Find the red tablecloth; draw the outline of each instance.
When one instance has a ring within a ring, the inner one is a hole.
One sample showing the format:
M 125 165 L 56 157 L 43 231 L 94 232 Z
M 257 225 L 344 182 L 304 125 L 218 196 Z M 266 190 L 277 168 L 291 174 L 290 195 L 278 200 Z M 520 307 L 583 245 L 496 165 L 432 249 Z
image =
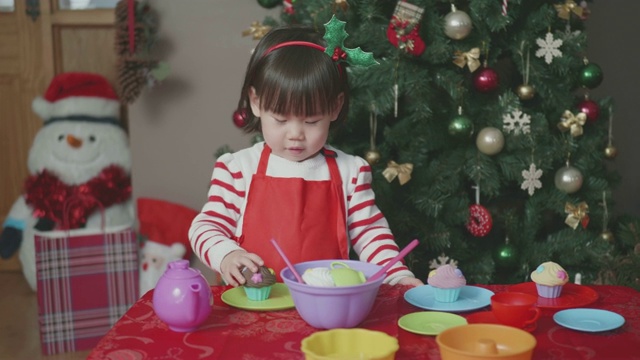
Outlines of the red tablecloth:
M 319 330 L 308 325 L 300 318 L 295 309 L 269 312 L 246 311 L 233 308 L 223 303 L 220 296 L 229 287 L 213 286 L 214 308 L 206 322 L 193 333 L 179 333 L 171 331 L 154 313 L 151 301 L 152 295 L 151 291 L 138 300 L 102 339 L 87 359 L 232 359 L 244 360 L 304 359 L 304 354 L 300 350 L 300 343 L 303 338 Z M 590 286 L 600 295 L 595 302 L 585 307 L 611 310 L 625 317 L 626 323 L 616 330 L 594 333 L 575 331 L 557 325 L 552 319 L 553 311 L 545 310 L 533 334 L 538 341 L 534 353 L 534 359 L 640 359 L 640 293 L 628 287 L 614 286 Z M 398 319 L 405 314 L 424 310 L 405 302 L 403 295 L 410 287 L 382 285 L 372 311 L 360 327 L 384 332 L 399 339 L 400 347 L 395 359 L 440 359 L 440 354 L 434 336 L 417 335 L 406 331 L 397 326 Z M 488 285 L 482 286 L 497 293 L 508 290 L 509 285 Z M 467 316 L 472 312 L 459 314 Z

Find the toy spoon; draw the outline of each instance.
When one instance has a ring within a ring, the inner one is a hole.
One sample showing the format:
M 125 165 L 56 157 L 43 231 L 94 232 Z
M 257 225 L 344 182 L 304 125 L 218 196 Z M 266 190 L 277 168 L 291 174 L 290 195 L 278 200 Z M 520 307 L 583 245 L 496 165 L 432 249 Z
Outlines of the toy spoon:
M 399 254 L 392 259 L 381 269 L 373 275 L 367 279 L 367 282 L 371 282 L 374 281 L 385 274 L 395 263 L 399 261 L 418 245 L 418 240 L 414 239 L 403 249 L 399 253 Z
M 275 239 L 271 239 L 271 242 L 285 262 L 287 266 L 293 274 L 298 281 L 300 283 L 305 284 L 304 280 L 302 278 L 295 268 L 289 260 L 281 248 L 280 248 Z

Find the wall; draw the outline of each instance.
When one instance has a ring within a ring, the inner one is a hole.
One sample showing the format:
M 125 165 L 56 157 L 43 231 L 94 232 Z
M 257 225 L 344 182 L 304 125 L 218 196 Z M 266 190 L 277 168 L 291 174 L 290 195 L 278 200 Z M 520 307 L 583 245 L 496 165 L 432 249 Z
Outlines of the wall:
M 630 213 L 640 217 L 640 169 L 635 161 L 639 143 L 637 139 L 640 134 L 640 121 L 638 112 L 640 108 L 639 97 L 640 78 L 638 38 L 637 16 L 640 12 L 640 1 L 610 0 L 599 0 L 589 6 L 593 13 L 587 23 L 588 39 L 588 54 L 590 61 L 599 64 L 603 70 L 604 80 L 599 87 L 591 91 L 591 95 L 594 100 L 610 95 L 614 99 L 613 142 L 619 153 L 612 165 L 622 176 L 621 184 L 614 191 L 615 213 Z M 608 121 L 608 119 L 601 119 L 598 121 Z
M 135 197 L 147 196 L 177 202 L 199 210 L 205 202 L 216 149 L 226 144 L 237 150 L 250 145 L 250 138 L 233 125 L 231 117 L 237 103 L 245 69 L 251 50 L 257 42 L 250 37 L 243 37 L 242 32 L 255 20 L 261 21 L 269 11 L 261 7 L 254 0 L 191 0 L 187 1 L 155 0 L 149 3 L 159 14 L 159 26 L 158 43 L 155 49 L 160 57 L 171 65 L 171 76 L 159 86 L 146 90 L 142 95 L 129 109 L 130 135 L 133 163 L 133 185 Z
M 140 99 L 130 107 L 130 125 L 133 160 L 133 179 L 134 195 L 154 197 L 176 202 L 198 209 L 203 205 L 214 161 L 214 152 L 221 146 L 227 144 L 234 150 L 250 145 L 250 138 L 242 133 L 232 124 L 231 115 L 237 102 L 244 70 L 255 41 L 240 34 L 255 20 L 262 20 L 267 13 L 276 16 L 280 8 L 269 10 L 260 7 L 255 0 L 191 0 L 187 1 L 155 0 L 151 3 L 160 16 L 159 47 L 172 68 L 171 78 L 159 87 L 146 91 Z M 602 0 L 591 4 L 592 15 L 587 24 L 589 39 L 589 59 L 602 67 L 605 75 L 603 84 L 591 93 L 594 99 L 609 95 L 615 97 L 614 142 L 620 153 L 612 165 L 622 173 L 623 181 L 614 196 L 619 201 L 616 210 L 640 214 L 640 202 L 638 188 L 640 173 L 634 163 L 635 141 L 640 132 L 635 103 L 640 82 L 636 26 L 632 25 L 640 12 L 640 1 Z

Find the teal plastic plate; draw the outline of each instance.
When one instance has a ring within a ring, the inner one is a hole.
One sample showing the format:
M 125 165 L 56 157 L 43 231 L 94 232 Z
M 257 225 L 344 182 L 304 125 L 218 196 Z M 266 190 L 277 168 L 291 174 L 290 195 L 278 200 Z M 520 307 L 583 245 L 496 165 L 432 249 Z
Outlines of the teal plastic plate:
M 458 300 L 450 303 L 436 301 L 433 287 L 429 285 L 423 285 L 411 289 L 405 292 L 404 298 L 409 303 L 422 309 L 449 312 L 463 312 L 478 309 L 490 305 L 490 298 L 495 293 L 487 289 L 474 286 L 464 286 L 461 290 Z
M 564 327 L 575 330 L 587 332 L 599 332 L 612 330 L 621 327 L 625 322 L 624 317 L 614 312 L 600 309 L 582 308 L 577 308 L 560 311 L 554 314 L 553 318 L 556 323 Z

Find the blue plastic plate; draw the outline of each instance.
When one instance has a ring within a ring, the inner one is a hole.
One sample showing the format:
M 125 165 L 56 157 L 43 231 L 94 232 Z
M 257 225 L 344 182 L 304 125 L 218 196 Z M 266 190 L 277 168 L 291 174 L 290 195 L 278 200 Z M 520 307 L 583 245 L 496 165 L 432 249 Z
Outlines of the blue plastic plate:
M 448 312 L 463 312 L 478 309 L 490 305 L 491 296 L 495 294 L 490 290 L 474 286 L 464 286 L 461 290 L 458 300 L 450 303 L 436 301 L 433 287 L 429 285 L 423 285 L 411 289 L 405 292 L 404 297 L 407 302 L 415 306 L 428 310 L 432 310 Z
M 599 309 L 583 308 L 577 308 L 560 311 L 554 314 L 553 318 L 556 323 L 562 326 L 570 329 L 588 332 L 598 332 L 612 330 L 621 327 L 625 322 L 624 317 L 614 312 Z

